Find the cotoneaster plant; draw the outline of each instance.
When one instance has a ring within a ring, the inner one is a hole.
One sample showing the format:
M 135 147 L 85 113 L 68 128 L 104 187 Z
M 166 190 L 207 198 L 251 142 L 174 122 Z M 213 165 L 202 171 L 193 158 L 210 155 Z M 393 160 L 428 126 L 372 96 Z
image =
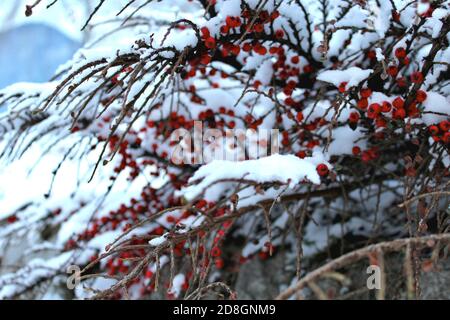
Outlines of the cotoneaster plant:
M 77 265 L 82 269 L 81 283 L 74 292 L 74 298 L 155 298 L 200 299 L 208 294 L 237 299 L 232 275 L 256 258 L 265 263 L 283 251 L 286 270 L 273 270 L 288 275 L 279 297 L 289 299 L 323 274 L 313 272 L 317 266 L 353 250 L 362 250 L 358 258 L 345 258 L 344 265 L 329 265 L 328 271 L 368 257 L 367 263 L 379 264 L 383 251 L 413 250 L 412 270 L 419 275 L 431 260 L 423 245 L 441 250 L 450 241 L 448 220 L 450 119 L 449 84 L 449 1 L 334 1 L 322 0 L 124 1 L 116 2 L 101 0 L 85 24 L 103 30 L 60 69 L 53 82 L 42 84 L 17 84 L 0 91 L 0 103 L 7 111 L 0 115 L 0 150 L 5 172 L 11 168 L 36 174 L 26 185 L 34 184 L 36 193 L 14 197 L 10 191 L 0 201 L 0 243 L 6 247 L 13 235 L 26 234 L 32 239 L 29 252 L 50 249 L 49 259 L 35 259 L 19 269 L 0 276 L 0 298 L 18 297 L 43 283 L 64 284 L 66 266 Z M 206 146 L 173 162 L 173 151 L 179 144 L 171 139 L 173 131 L 182 129 L 192 133 L 198 120 L 205 129 L 230 130 L 279 130 L 279 153 L 259 156 L 250 145 L 227 144 L 225 139 L 205 142 Z M 200 165 L 192 161 L 201 152 L 209 156 L 222 147 L 229 155 L 241 150 L 245 156 L 234 161 L 220 159 Z M 118 18 L 102 17 L 102 7 L 117 5 Z M 28 16 L 46 1 L 37 1 L 25 9 Z M 376 254 L 366 244 L 379 244 Z M 418 298 L 421 290 L 416 282 L 414 293 Z

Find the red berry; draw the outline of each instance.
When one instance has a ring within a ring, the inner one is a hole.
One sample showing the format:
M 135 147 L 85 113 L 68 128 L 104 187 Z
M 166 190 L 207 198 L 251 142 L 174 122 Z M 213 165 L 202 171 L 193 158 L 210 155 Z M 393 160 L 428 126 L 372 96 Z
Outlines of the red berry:
M 364 98 L 368 98 L 370 97 L 372 93 L 371 89 L 367 88 L 363 89 L 360 92 L 361 97 Z
M 404 106 L 404 100 L 400 97 L 396 97 L 398 98 L 395 98 L 393 102 L 393 106 L 398 109 L 402 109 Z
M 346 92 L 346 88 L 347 82 L 344 82 L 340 83 L 340 84 L 338 88 L 339 92 L 344 93 Z
M 255 80 L 253 84 L 253 87 L 256 89 L 258 89 L 261 85 L 262 84 L 260 80 Z
M 270 19 L 273 20 L 277 19 L 280 15 L 279 11 L 276 10 L 272 12 L 270 16 Z
M 226 19 L 226 25 L 231 28 L 234 26 L 234 18 L 230 16 L 227 16 Z
M 305 151 L 300 151 L 296 153 L 296 156 L 302 159 L 304 159 L 307 155 Z
M 242 49 L 244 52 L 250 52 L 252 50 L 252 46 L 251 44 L 247 42 L 248 43 L 244 43 Z
M 7 222 L 11 224 L 17 221 L 18 219 L 15 215 L 11 215 L 13 216 L 10 216 L 7 218 Z
M 397 85 L 400 87 L 405 87 L 407 86 L 407 82 L 405 77 L 401 77 L 397 79 L 396 78 Z
M 269 256 L 268 252 L 262 251 L 261 250 L 258 254 L 259 258 L 262 260 L 266 260 Z
M 200 200 L 196 203 L 195 207 L 198 209 L 201 209 L 205 207 L 206 205 L 207 207 L 207 201 L 203 199 L 201 200 Z
M 361 159 L 364 162 L 369 162 L 371 159 L 370 153 L 366 151 L 365 150 L 362 154 Z
M 391 103 L 390 103 L 386 101 L 384 101 L 381 106 L 381 112 L 386 113 L 391 111 L 392 107 Z
M 409 65 L 410 61 L 408 57 L 404 57 L 406 58 L 403 58 L 401 62 L 405 65 Z
M 256 33 L 262 33 L 264 30 L 264 26 L 261 24 L 255 24 L 253 28 Z
M 406 116 L 406 111 L 403 109 L 399 109 L 395 110 L 393 115 L 394 119 L 404 119 Z
M 361 110 L 365 110 L 368 106 L 368 100 L 367 98 L 363 98 L 359 100 L 358 100 L 357 104 L 358 108 L 363 109 Z
M 156 235 L 163 235 L 165 231 L 163 227 L 161 226 L 159 227 L 158 227 L 152 232 Z
M 147 270 L 145 274 L 145 278 L 147 279 L 151 279 L 153 276 L 153 272 L 149 270 Z
M 416 98 L 417 102 L 421 103 L 422 102 L 426 100 L 427 96 L 426 92 L 422 90 L 418 90 L 416 94 Z
M 399 12 L 398 12 L 394 10 L 392 10 L 392 18 L 395 22 L 399 22 L 400 20 L 400 16 Z
M 372 103 L 374 104 L 371 104 L 371 106 L 376 113 L 380 113 L 382 108 L 380 104 L 376 103 Z
M 293 92 L 293 91 L 290 87 L 286 87 L 283 89 L 283 93 L 287 96 L 291 96 Z
M 304 116 L 302 112 L 298 112 L 296 116 L 297 121 L 301 122 L 304 118 Z
M 220 31 L 222 34 L 226 34 L 228 33 L 230 29 L 228 25 L 224 25 L 220 27 Z
M 433 126 L 429 126 L 428 129 L 431 135 L 435 136 L 438 135 L 439 131 L 439 128 L 435 125 L 431 125 Z
M 214 38 L 212 37 L 208 37 L 205 41 L 205 46 L 209 49 L 214 49 L 216 46 L 216 42 Z
M 306 65 L 303 70 L 304 70 L 305 73 L 309 73 L 313 72 L 314 68 L 310 65 Z
M 405 48 L 401 47 L 400 47 L 395 50 L 395 55 L 398 59 L 402 59 L 406 57 L 406 52 Z
M 450 132 L 447 132 L 443 135 L 442 140 L 445 144 L 446 144 L 450 143 Z
M 319 164 L 316 169 L 319 175 L 323 177 L 324 176 L 328 175 L 329 171 L 329 169 L 327 165 L 323 164 Z
M 235 45 L 233 46 L 232 46 L 230 50 L 232 54 L 236 56 L 239 55 L 240 51 L 240 47 L 236 45 Z
M 269 49 L 269 53 L 275 55 L 273 54 L 277 54 L 279 52 L 279 48 L 277 47 L 272 47 Z
M 387 70 L 387 73 L 392 77 L 396 77 L 398 73 L 398 67 L 396 66 L 389 66 Z
M 289 80 L 291 81 L 288 81 L 287 86 L 290 88 L 294 89 L 296 87 L 297 83 L 297 82 L 293 80 Z
M 359 113 L 357 112 L 352 112 L 349 116 L 349 122 L 354 123 L 358 122 L 360 117 Z
M 385 128 L 387 125 L 387 121 L 382 118 L 377 118 L 375 122 L 376 126 L 379 128 Z M 381 136 L 379 140 L 382 140 Z M 379 132 L 380 134 L 383 132 Z
M 217 269 L 222 269 L 224 267 L 224 263 L 223 259 L 217 258 L 219 259 L 215 259 L 215 265 Z
M 267 49 L 263 46 L 260 45 L 256 46 L 253 48 L 255 52 L 259 54 L 259 55 L 263 55 L 267 54 Z
M 284 36 L 284 31 L 280 29 L 275 32 L 275 37 L 279 39 L 283 38 Z
M 360 154 L 361 152 L 361 150 L 359 146 L 354 146 L 352 149 L 352 154 L 356 156 Z
M 240 17 L 234 17 L 232 20 L 232 25 L 230 25 L 234 28 L 241 26 L 242 23 Z
M 206 65 L 208 65 L 211 61 L 211 56 L 210 56 L 206 54 L 202 56 L 200 60 L 201 64 Z
M 444 120 L 439 123 L 439 127 L 442 132 L 448 132 L 450 129 L 450 121 L 446 120 Z
M 375 119 L 381 111 L 381 106 L 379 104 L 375 103 L 374 103 L 370 105 L 367 111 L 367 114 L 368 118 L 373 119 Z
M 210 32 L 208 28 L 206 27 L 202 27 L 201 30 L 202 36 L 205 38 L 209 38 L 210 36 Z
M 294 56 L 291 58 L 291 62 L 294 64 L 298 64 L 300 61 L 300 60 L 299 56 Z
M 411 77 L 411 81 L 416 84 L 421 84 L 423 81 L 424 80 L 423 75 L 420 71 L 415 71 L 417 72 L 413 72 L 410 77 Z
M 217 247 L 213 247 L 211 251 L 211 256 L 215 257 L 219 257 L 221 254 L 221 250 Z

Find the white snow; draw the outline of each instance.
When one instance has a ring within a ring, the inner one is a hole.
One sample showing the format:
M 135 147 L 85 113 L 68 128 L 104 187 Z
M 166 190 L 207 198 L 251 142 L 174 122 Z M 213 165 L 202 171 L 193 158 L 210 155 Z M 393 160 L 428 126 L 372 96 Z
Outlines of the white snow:
M 255 160 L 249 160 L 240 162 L 221 160 L 215 160 L 208 164 L 201 167 L 193 176 L 190 180 L 191 183 L 199 181 L 183 190 L 184 197 L 190 200 L 195 198 L 206 192 L 206 198 L 215 201 L 221 193 L 211 192 L 211 186 L 223 179 L 229 180 L 238 179 L 242 179 L 254 181 L 260 183 L 276 181 L 293 187 L 299 183 L 305 180 L 309 181 L 315 184 L 320 184 L 320 178 L 316 170 L 316 166 L 321 162 L 322 158 L 318 155 L 309 158 L 301 159 L 293 155 L 281 155 L 277 154 Z
M 149 243 L 150 245 L 155 247 L 160 245 L 164 243 L 167 239 L 167 237 L 166 239 L 167 234 L 164 235 L 159 237 L 157 237 L 149 241 Z
M 330 83 L 338 87 L 342 82 L 347 82 L 346 88 L 350 88 L 356 86 L 361 82 L 369 77 L 369 75 L 374 71 L 371 69 L 364 70 L 358 67 L 351 67 L 345 70 L 330 70 L 321 72 L 316 79 L 326 82 Z
M 450 117 L 450 101 L 448 97 L 447 98 L 435 92 L 427 92 L 427 99 L 423 102 L 424 108 L 424 112 L 421 118 L 425 124 L 429 125 L 437 123 Z
M 171 288 L 171 292 L 176 296 L 174 297 L 179 297 L 180 293 L 181 293 L 182 287 L 186 280 L 186 279 L 185 275 L 180 273 L 181 274 L 177 274 L 173 279 L 172 285 Z

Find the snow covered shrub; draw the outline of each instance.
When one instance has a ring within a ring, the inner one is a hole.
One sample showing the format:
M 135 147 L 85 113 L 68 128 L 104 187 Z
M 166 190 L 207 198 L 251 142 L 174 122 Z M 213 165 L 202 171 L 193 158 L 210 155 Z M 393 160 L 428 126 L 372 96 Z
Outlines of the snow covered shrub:
M 43 283 L 66 285 L 66 267 L 77 264 L 82 270 L 81 284 L 75 291 L 75 298 L 144 298 L 163 291 L 166 297 L 196 299 L 215 293 L 228 298 L 236 298 L 232 275 L 252 259 L 268 260 L 283 251 L 286 270 L 272 270 L 288 274 L 291 279 L 279 287 L 280 298 L 288 298 L 326 273 L 362 259 L 379 265 L 383 251 L 407 251 L 414 276 L 421 273 L 424 262 L 434 263 L 449 241 L 448 204 L 450 123 L 449 40 L 450 1 L 358 0 L 218 0 L 100 1 L 93 8 L 87 23 L 103 30 L 60 69 L 54 81 L 43 84 L 17 84 L 0 91 L 0 103 L 8 109 L 0 118 L 0 142 L 2 161 L 0 212 L 0 243 L 4 250 L 15 247 L 13 236 L 22 235 L 28 239 L 25 254 L 37 256 L 21 267 L 0 276 L 0 298 L 18 297 Z M 171 136 L 178 129 L 194 132 L 194 121 L 201 121 L 203 127 L 216 130 L 241 129 L 249 136 L 262 129 L 279 131 L 279 141 L 257 140 L 257 144 L 279 143 L 279 152 L 263 156 L 250 150 L 251 145 L 239 145 L 223 139 L 205 140 L 203 150 L 194 149 L 182 159 L 172 159 L 173 152 L 179 145 Z M 233 155 L 239 147 L 244 155 L 235 161 L 220 159 L 200 165 L 190 161 L 201 153 L 210 154 L 220 148 Z M 102 17 L 102 7 L 116 5 L 119 18 Z M 439 249 L 432 259 L 422 251 L 423 245 Z M 313 271 L 312 257 L 321 264 L 334 257 L 324 268 Z M 25 9 L 28 16 L 46 1 L 38 1 Z M 355 249 L 357 254 L 341 256 Z M 419 295 L 418 282 L 414 292 Z

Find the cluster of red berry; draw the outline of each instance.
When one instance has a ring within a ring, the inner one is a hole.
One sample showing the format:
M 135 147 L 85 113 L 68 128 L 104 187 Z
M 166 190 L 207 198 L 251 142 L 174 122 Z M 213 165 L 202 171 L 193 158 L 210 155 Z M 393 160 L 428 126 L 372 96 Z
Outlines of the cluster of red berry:
M 450 144 L 450 121 L 448 120 L 443 120 L 436 125 L 432 125 L 428 127 L 429 132 L 431 135 L 434 141 L 438 142 L 442 142 L 444 144 Z

